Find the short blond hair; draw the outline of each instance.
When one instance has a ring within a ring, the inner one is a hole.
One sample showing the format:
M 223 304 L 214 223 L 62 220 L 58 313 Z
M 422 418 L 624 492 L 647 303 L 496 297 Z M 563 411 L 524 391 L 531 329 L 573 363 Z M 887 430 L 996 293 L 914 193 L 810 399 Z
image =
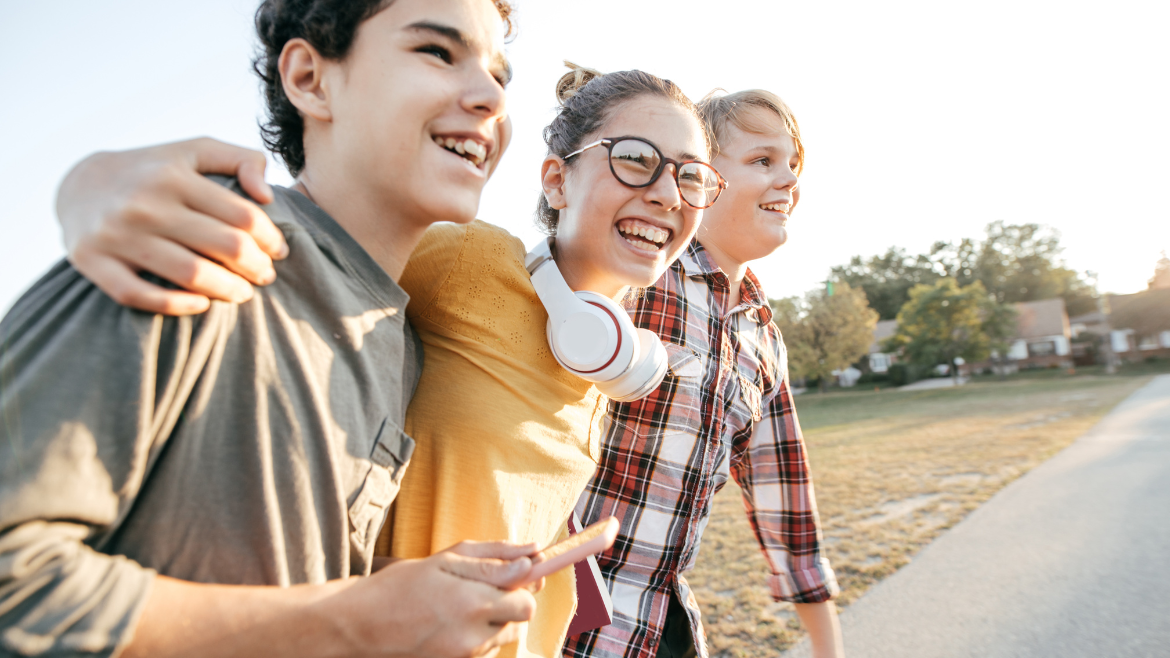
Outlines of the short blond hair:
M 798 157 L 797 174 L 801 173 L 804 165 L 805 153 L 798 124 L 792 111 L 780 97 L 766 90 L 753 89 L 730 93 L 720 89 L 716 89 L 703 98 L 697 105 L 708 132 L 713 158 L 718 155 L 721 149 L 720 142 L 726 138 L 727 124 L 732 125 L 743 131 L 758 134 L 771 133 L 772 127 L 760 121 L 752 110 L 760 110 L 777 117 L 795 142 Z

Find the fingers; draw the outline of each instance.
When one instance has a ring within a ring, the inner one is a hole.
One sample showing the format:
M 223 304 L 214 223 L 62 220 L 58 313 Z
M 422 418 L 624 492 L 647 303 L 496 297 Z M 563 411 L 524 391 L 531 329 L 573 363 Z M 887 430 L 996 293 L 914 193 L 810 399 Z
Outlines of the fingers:
M 114 249 L 113 255 L 126 262 L 134 263 L 136 267 L 156 275 L 193 293 L 216 299 L 237 303 L 245 302 L 253 296 L 253 289 L 247 281 L 217 264 L 172 241 L 151 235 L 141 236 L 133 242 Z
M 265 182 L 263 176 L 266 164 L 265 156 L 261 152 L 232 145 L 208 138 L 200 138 L 175 145 L 180 148 L 189 148 L 194 158 L 194 167 L 199 173 L 232 175 L 238 178 L 244 191 L 263 205 L 273 201 L 273 192 Z
M 512 589 L 520 584 L 527 573 L 531 571 L 532 564 L 528 558 L 524 557 L 509 561 L 495 559 L 466 557 L 453 552 L 442 554 L 441 570 L 464 579 L 477 581 L 503 589 Z
M 156 227 L 158 237 L 163 237 L 218 263 L 224 268 L 257 285 L 269 285 L 276 277 L 271 258 L 258 247 L 252 236 L 241 230 L 228 225 L 211 216 L 181 208 L 173 210 L 174 220 Z
M 520 545 L 506 542 L 486 542 L 464 541 L 451 547 L 446 551 L 467 557 L 486 558 L 493 558 L 501 560 L 513 560 L 523 557 L 530 557 L 539 551 L 539 544 L 533 543 Z
M 210 300 L 205 296 L 182 291 L 170 290 L 145 281 L 129 268 L 115 259 L 99 257 L 90 259 L 73 257 L 71 261 L 77 269 L 100 289 L 120 304 L 150 312 L 175 316 L 196 314 L 206 311 L 210 305 Z
M 524 622 L 529 620 L 534 616 L 536 608 L 535 600 L 531 592 L 521 589 L 507 593 L 491 606 L 487 613 L 487 620 L 493 624 L 505 624 L 511 622 Z
M 183 202 L 190 208 L 198 212 L 221 221 L 242 231 L 268 257 L 279 260 L 287 256 L 288 248 L 282 233 L 260 207 L 215 183 L 200 176 L 191 185 L 182 190 Z M 225 261 L 225 265 L 234 270 L 233 263 Z M 246 272 L 235 270 L 246 276 Z

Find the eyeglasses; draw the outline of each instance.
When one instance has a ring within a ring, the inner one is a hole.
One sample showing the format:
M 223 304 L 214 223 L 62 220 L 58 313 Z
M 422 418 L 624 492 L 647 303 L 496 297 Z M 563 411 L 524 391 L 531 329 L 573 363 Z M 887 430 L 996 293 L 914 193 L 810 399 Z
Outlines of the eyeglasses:
M 695 160 L 677 161 L 665 157 L 659 148 L 644 139 L 632 137 L 602 138 L 563 157 L 566 160 L 596 146 L 605 145 L 608 151 L 608 160 L 611 171 L 618 181 L 630 188 L 644 188 L 656 183 L 668 163 L 674 165 L 676 183 L 682 200 L 695 209 L 705 209 L 714 204 L 723 189 L 728 189 L 728 184 L 711 164 Z

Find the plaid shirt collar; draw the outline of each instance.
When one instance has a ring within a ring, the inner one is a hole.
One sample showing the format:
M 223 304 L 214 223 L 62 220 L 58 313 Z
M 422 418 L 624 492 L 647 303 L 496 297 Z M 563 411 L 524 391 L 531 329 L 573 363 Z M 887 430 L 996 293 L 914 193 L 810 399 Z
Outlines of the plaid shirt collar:
M 685 274 L 689 277 L 722 277 L 726 286 L 726 275 L 719 267 L 709 253 L 698 240 L 694 238 L 680 257 L 678 262 Z M 760 324 L 766 324 L 771 321 L 773 314 L 765 293 L 757 278 L 748 267 L 742 285 L 740 305 L 756 310 Z

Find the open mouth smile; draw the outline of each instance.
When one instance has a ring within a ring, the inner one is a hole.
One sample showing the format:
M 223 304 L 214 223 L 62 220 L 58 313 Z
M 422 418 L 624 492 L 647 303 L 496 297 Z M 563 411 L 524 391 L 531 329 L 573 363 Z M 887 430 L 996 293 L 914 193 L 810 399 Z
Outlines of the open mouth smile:
M 637 249 L 645 252 L 652 253 L 660 251 L 670 239 L 672 231 L 654 226 L 640 220 L 624 219 L 617 223 L 617 228 L 625 241 Z
M 759 207 L 764 210 L 768 211 L 779 212 L 787 214 L 791 211 L 791 203 L 787 202 L 779 202 L 773 203 L 761 204 Z
M 477 168 L 481 168 L 487 159 L 489 150 L 486 144 L 471 138 L 446 137 L 437 135 L 433 139 L 437 145 L 460 156 Z

